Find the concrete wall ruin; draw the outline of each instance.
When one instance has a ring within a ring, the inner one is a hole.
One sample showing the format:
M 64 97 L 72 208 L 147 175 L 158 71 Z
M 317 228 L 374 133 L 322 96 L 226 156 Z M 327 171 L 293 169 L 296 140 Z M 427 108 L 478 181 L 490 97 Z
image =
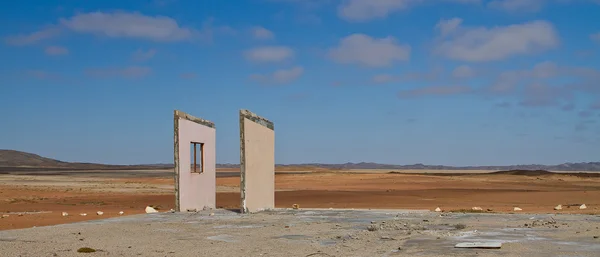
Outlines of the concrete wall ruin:
M 247 110 L 240 110 L 240 158 L 241 180 L 240 188 L 241 192 L 241 209 L 242 213 L 251 213 L 275 208 L 275 176 L 274 127 L 272 122 Z
M 214 209 L 216 205 L 216 131 L 214 123 L 209 121 L 194 117 L 181 111 L 175 110 L 174 115 L 174 145 L 175 177 L 176 211 L 190 211 L 208 209 Z M 196 149 L 199 150 L 196 158 L 192 157 L 193 150 L 192 143 L 196 143 Z M 194 165 L 195 158 L 198 165 Z

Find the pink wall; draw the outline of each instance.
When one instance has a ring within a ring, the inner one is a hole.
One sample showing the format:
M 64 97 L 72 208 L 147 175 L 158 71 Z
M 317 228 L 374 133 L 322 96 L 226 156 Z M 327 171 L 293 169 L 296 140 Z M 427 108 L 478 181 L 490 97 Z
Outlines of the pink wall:
M 180 211 L 199 210 L 206 208 L 214 209 L 216 205 L 216 129 L 187 120 L 179 118 L 179 129 L 178 138 L 179 144 L 178 148 L 179 154 L 179 174 L 177 178 L 179 182 L 179 203 Z M 203 153 L 204 155 L 204 173 L 191 173 L 190 142 L 204 143 Z
M 242 121 L 243 123 L 243 141 L 241 152 L 244 156 L 244 162 L 241 168 L 242 174 L 242 181 L 241 186 L 242 194 L 242 206 L 241 211 L 245 213 L 247 212 L 252 213 L 275 208 L 275 162 L 274 141 L 275 139 L 274 130 L 244 117 Z

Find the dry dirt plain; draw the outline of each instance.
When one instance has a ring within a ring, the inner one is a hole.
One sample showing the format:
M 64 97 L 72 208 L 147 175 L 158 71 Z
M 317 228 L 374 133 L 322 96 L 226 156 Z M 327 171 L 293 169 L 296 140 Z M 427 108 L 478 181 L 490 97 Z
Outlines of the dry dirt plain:
M 534 176 L 481 174 L 477 171 L 462 172 L 474 174 L 447 175 L 415 174 L 412 170 L 403 174 L 391 174 L 387 171 L 354 170 L 350 171 L 297 171 L 289 170 L 278 171 L 276 177 L 276 208 L 287 208 L 297 203 L 302 208 L 362 208 L 385 209 L 433 209 L 439 206 L 445 211 L 456 211 L 477 206 L 497 212 L 512 212 L 513 206 L 518 206 L 528 213 L 567 213 L 600 214 L 600 177 L 585 177 L 555 174 Z M 17 172 L 0 175 L 0 213 L 3 217 L 0 221 L 0 230 L 5 230 L 66 223 L 119 216 L 121 210 L 127 215 L 144 213 L 144 208 L 148 205 L 156 206 L 162 210 L 174 209 L 173 179 L 171 171 L 167 170 L 140 171 L 99 171 Z M 217 204 L 218 208 L 235 209 L 239 207 L 239 174 L 234 170 L 219 170 L 217 181 Z M 554 211 L 553 207 L 558 204 L 564 205 L 563 211 Z M 584 203 L 589 207 L 584 211 L 574 206 Z M 62 217 L 61 212 L 68 212 L 70 216 Z M 95 215 L 97 211 L 105 212 L 102 216 Z M 87 212 L 87 216 L 79 215 Z

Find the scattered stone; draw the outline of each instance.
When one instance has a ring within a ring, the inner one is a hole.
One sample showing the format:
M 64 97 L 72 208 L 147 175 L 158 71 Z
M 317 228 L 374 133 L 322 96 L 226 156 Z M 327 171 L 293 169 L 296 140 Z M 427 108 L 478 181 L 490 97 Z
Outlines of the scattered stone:
M 482 211 L 484 210 L 480 207 L 472 207 L 472 210 L 475 211 Z
M 583 209 L 581 210 L 586 209 L 587 209 L 587 206 L 584 204 L 583 204 L 579 206 L 579 209 Z
M 438 206 L 435 210 L 435 212 L 441 212 L 442 211 Z
M 380 228 L 376 225 L 374 224 L 372 224 L 368 226 L 367 229 L 369 231 L 376 231 Z
M 297 210 L 298 209 L 300 208 L 298 204 L 294 204 L 293 203 L 292 208 Z
M 86 247 L 81 247 L 83 248 L 79 248 L 77 251 L 77 252 L 82 253 L 89 253 L 96 252 L 96 250 L 92 248 Z
M 395 240 L 395 239 L 389 236 L 381 236 L 381 239 L 384 240 Z
M 461 230 L 466 228 L 466 225 L 464 224 L 458 224 L 454 225 L 454 228 L 458 230 Z
M 522 209 L 518 207 L 514 207 L 513 210 L 514 211 L 522 211 Z
M 493 212 L 493 209 L 488 208 L 487 211 L 489 212 Z
M 62 212 L 62 216 L 65 217 L 63 216 L 68 216 L 68 213 L 66 212 Z
M 145 208 L 145 212 L 148 213 L 157 213 L 158 211 L 154 208 L 150 206 L 148 206 Z
M 175 210 L 174 209 L 170 209 L 169 212 L 171 213 L 175 213 Z
M 98 216 L 103 215 L 103 212 L 101 211 L 97 211 L 97 215 L 100 215 Z
M 470 248 L 489 249 L 500 249 L 502 245 L 502 243 L 498 242 L 467 242 L 463 243 L 459 243 L 455 245 L 455 248 Z
M 0 217 L 5 218 L 9 217 L 9 215 L 8 214 L 4 214 Z
M 80 213 L 80 216 L 87 216 L 87 213 Z
M 210 213 L 209 216 L 214 216 L 215 214 L 214 213 Z
M 594 239 L 598 239 L 600 237 L 598 236 L 593 236 Z
M 562 210 L 562 205 L 558 204 L 560 205 L 557 205 L 555 208 L 554 206 L 554 210 Z
M 124 213 L 125 212 L 121 211 L 120 210 L 119 215 L 123 215 Z
M 551 227 L 558 228 L 558 225 L 556 225 L 556 220 L 555 220 L 551 217 L 550 217 L 543 220 L 535 220 L 530 224 L 525 224 L 525 227 L 535 227 L 546 226 Z

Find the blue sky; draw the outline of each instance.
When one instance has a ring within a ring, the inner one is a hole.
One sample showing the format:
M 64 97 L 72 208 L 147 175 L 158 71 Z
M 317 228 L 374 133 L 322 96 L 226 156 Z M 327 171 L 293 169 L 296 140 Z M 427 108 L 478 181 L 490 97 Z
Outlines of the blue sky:
M 0 148 L 26 151 L 61 160 L 123 164 L 172 162 L 173 134 L 173 110 L 178 109 L 215 122 L 217 129 L 217 162 L 222 163 L 239 163 L 238 110 L 248 109 L 273 121 L 276 128 L 276 163 L 337 163 L 362 161 L 398 164 L 490 165 L 600 161 L 600 0 L 439 0 L 302 0 L 194 1 L 177 0 L 131 1 L 30 1 L 6 1 L 0 9 L 0 118 Z

